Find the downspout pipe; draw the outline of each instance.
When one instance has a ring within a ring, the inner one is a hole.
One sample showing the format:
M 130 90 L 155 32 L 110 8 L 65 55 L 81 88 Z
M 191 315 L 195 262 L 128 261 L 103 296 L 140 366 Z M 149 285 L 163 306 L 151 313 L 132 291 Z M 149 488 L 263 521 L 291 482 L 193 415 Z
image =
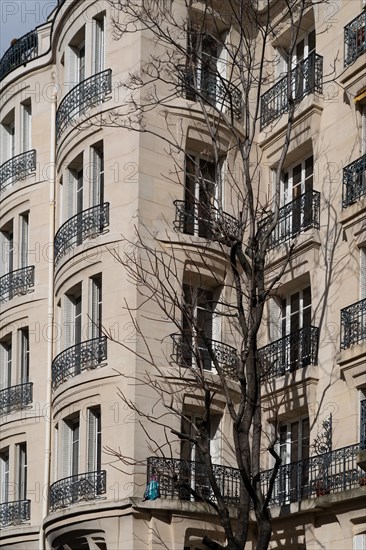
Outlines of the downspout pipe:
M 50 132 L 49 183 L 49 229 L 48 268 L 48 302 L 47 325 L 47 361 L 46 384 L 46 398 L 44 410 L 45 432 L 45 441 L 44 464 L 42 511 L 42 523 L 39 538 L 39 550 L 45 550 L 46 546 L 43 526 L 43 522 L 48 514 L 49 508 L 49 497 L 51 454 L 52 406 L 52 371 L 54 328 L 54 246 L 55 224 L 55 198 L 56 168 L 55 164 L 56 158 L 56 119 L 57 97 L 57 88 L 56 85 L 51 97 Z

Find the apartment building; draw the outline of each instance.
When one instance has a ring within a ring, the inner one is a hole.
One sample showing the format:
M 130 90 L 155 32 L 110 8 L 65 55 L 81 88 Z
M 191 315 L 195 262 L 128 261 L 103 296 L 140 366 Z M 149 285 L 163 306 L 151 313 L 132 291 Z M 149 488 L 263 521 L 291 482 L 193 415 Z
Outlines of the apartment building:
M 180 96 L 158 116 L 153 108 L 146 116 L 155 132 L 130 131 L 118 123 L 117 110 L 126 108 L 128 91 L 122 85 L 154 48 L 149 32 L 124 33 L 115 40 L 112 8 L 107 0 L 61 0 L 46 22 L 12 43 L 0 61 L 0 227 L 1 249 L 0 282 L 0 492 L 1 548 L 65 550 L 83 548 L 106 550 L 156 549 L 203 550 L 202 533 L 222 543 L 225 539 L 216 512 L 175 483 L 182 471 L 199 496 L 212 495 L 197 449 L 173 441 L 168 453 L 152 453 L 146 433 L 163 447 L 166 433 L 127 407 L 121 393 L 147 415 L 156 401 L 153 384 L 137 383 L 146 375 L 146 341 L 158 368 L 197 368 L 191 341 L 197 342 L 204 372 L 215 381 L 212 353 L 205 352 L 206 340 L 230 377 L 238 354 L 235 338 L 216 314 L 226 274 L 225 253 L 239 232 L 237 199 L 227 182 L 233 157 L 229 140 L 220 129 L 220 159 L 214 158 L 192 79 L 210 104 L 231 114 L 238 132 L 243 131 L 241 88 L 232 85 L 229 102 L 220 85 L 229 77 L 230 65 L 207 33 L 197 49 L 197 69 L 185 76 Z M 292 56 L 288 58 L 290 22 L 278 0 L 271 0 L 274 21 L 283 18 L 280 30 L 266 45 L 266 55 L 275 68 L 265 76 L 256 142 L 260 154 L 261 176 L 258 195 L 270 205 L 272 173 L 285 138 L 289 63 L 297 103 L 291 139 L 281 179 L 281 211 L 267 258 L 267 276 L 270 281 L 286 262 L 290 243 L 295 247 L 279 284 L 268 301 L 258 354 L 263 367 L 263 430 L 270 434 L 276 424 L 281 465 L 271 501 L 273 533 L 270 549 L 366 550 L 366 229 L 366 14 L 362 0 L 344 0 L 307 7 Z M 151 247 L 156 243 L 175 252 L 175 287 L 203 330 L 203 342 L 193 333 L 186 317 L 180 332 L 145 300 L 122 258 L 136 239 L 136 229 Z M 224 398 L 218 390 L 212 409 L 210 432 L 211 451 L 226 500 L 237 506 L 239 479 L 230 451 L 231 425 Z M 186 393 L 182 425 L 172 414 L 172 427 L 182 431 L 201 421 L 202 396 Z M 200 17 L 200 2 L 188 13 L 183 0 L 170 4 L 181 18 Z M 158 136 L 171 133 L 183 144 L 176 158 Z M 160 485 L 160 498 L 144 501 L 146 482 L 156 477 Z M 262 482 L 268 486 L 272 463 L 264 452 Z M 248 548 L 254 548 L 255 528 L 249 534 Z

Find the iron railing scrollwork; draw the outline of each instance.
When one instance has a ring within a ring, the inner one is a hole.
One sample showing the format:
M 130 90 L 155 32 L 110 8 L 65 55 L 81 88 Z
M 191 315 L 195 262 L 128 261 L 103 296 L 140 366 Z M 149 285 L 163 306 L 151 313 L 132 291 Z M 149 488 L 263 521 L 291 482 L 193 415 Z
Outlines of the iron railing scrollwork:
M 344 65 L 347 66 L 351 64 L 366 51 L 366 11 L 363 12 L 344 27 L 344 44 L 345 48 L 344 59 Z
M 285 242 L 294 238 L 301 233 L 311 228 L 319 229 L 320 225 L 320 194 L 318 191 L 310 190 L 288 203 L 279 209 L 278 221 L 272 233 L 269 238 L 269 248 L 273 248 Z M 272 215 L 262 222 L 263 230 L 271 221 Z
M 208 65 L 201 68 L 197 67 L 181 66 L 178 67 L 178 75 L 182 84 L 182 88 L 186 98 L 195 102 L 200 96 L 206 104 L 212 105 L 218 108 L 227 110 L 237 118 L 240 118 L 242 110 L 243 98 L 241 91 L 235 84 L 223 77 L 215 67 Z
M 288 464 L 284 464 L 280 466 L 275 482 L 274 490 L 270 504 L 280 506 L 310 498 L 322 496 L 332 493 L 336 493 L 358 487 L 363 483 L 364 472 L 357 464 L 357 456 L 360 446 L 356 444 Z M 268 490 L 272 469 L 261 473 L 261 483 L 264 493 Z
M 188 500 L 194 499 L 199 500 L 214 501 L 216 500 L 207 475 L 205 464 L 198 462 L 180 459 L 153 457 L 147 458 L 147 480 L 149 481 L 152 476 L 157 476 L 159 483 L 160 497 L 173 499 Z M 223 495 L 227 505 L 237 505 L 239 502 L 241 479 L 239 470 L 234 468 L 213 464 L 213 471 L 216 481 Z
M 206 344 L 203 338 L 198 336 L 193 336 L 187 333 L 179 333 L 170 335 L 173 340 L 173 352 L 172 359 L 179 367 L 194 367 L 201 364 L 203 369 L 211 371 L 214 365 L 212 358 L 213 354 L 222 371 L 230 377 L 236 377 L 236 368 L 238 357 L 236 349 L 231 346 L 215 340 L 207 339 L 209 347 Z
M 52 363 L 52 386 L 54 390 L 65 381 L 81 373 L 82 371 L 96 368 L 107 359 L 107 336 L 101 336 L 81 343 L 68 348 L 56 356 Z
M 109 203 L 104 203 L 85 210 L 75 215 L 69 219 L 60 227 L 55 236 L 54 245 L 54 251 L 55 263 L 57 264 L 61 258 L 70 249 L 83 243 L 86 239 L 100 235 L 109 224 Z
M 71 90 L 62 100 L 58 108 L 56 116 L 56 129 L 57 137 L 59 137 L 66 127 L 76 118 L 84 114 L 89 109 L 107 100 L 112 88 L 112 73 L 111 69 L 107 69 L 84 80 L 71 89 Z
M 20 154 L 8 160 L 0 166 L 0 194 L 7 186 L 25 178 L 36 171 L 36 151 L 34 149 Z
M 18 410 L 20 410 L 32 403 L 33 385 L 31 382 L 25 383 L 8 387 L 0 390 L 0 415 L 9 413 Z
M 38 35 L 36 30 L 33 30 L 20 38 L 14 40 L 10 47 L 5 52 L 0 61 L 0 81 L 11 72 L 18 67 L 25 64 L 32 59 L 36 58 L 38 55 Z
M 2 528 L 13 525 L 18 525 L 26 522 L 30 520 L 30 500 L 18 500 L 20 501 L 5 502 L 0 504 L 0 527 Z
M 343 170 L 343 188 L 342 205 L 344 209 L 356 202 L 362 197 L 366 195 L 366 154 L 361 157 L 347 166 Z
M 13 297 L 23 295 L 28 293 L 30 288 L 34 287 L 34 266 L 28 266 L 8 273 L 0 277 L 0 303 L 6 302 L 12 299 Z
M 71 476 L 57 481 L 50 486 L 50 508 L 51 512 L 84 501 L 94 500 L 106 492 L 106 470 L 101 470 L 99 471 L 87 472 L 82 474 Z
M 186 234 L 194 235 L 224 243 L 231 243 L 239 238 L 240 230 L 240 222 L 232 216 L 213 206 L 208 206 L 197 201 L 191 202 L 176 200 L 174 204 L 176 208 L 176 215 L 174 223 L 175 229 L 180 232 Z
M 295 102 L 300 102 L 305 96 L 316 92 L 321 94 L 323 89 L 323 57 L 313 52 L 305 59 L 297 64 L 295 68 L 291 71 L 290 77 L 291 95 Z M 261 130 L 281 115 L 288 111 L 289 105 L 288 77 L 286 75 L 261 96 Z
M 263 381 L 274 377 L 278 377 L 295 371 L 306 366 L 313 365 L 317 365 L 318 357 L 319 331 L 318 327 L 308 326 L 303 328 L 271 343 L 258 350 L 258 358 L 260 362 Z
M 341 310 L 341 349 L 346 349 L 365 340 L 366 340 L 366 299 L 363 299 Z

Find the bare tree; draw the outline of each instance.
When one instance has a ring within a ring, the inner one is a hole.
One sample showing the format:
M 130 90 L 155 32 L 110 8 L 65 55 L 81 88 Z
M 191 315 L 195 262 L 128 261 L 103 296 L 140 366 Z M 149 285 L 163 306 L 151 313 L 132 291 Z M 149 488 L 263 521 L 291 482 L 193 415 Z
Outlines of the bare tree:
M 138 306 L 126 304 L 140 345 L 132 347 L 120 341 L 145 364 L 145 370 L 128 377 L 131 383 L 146 386 L 151 396 L 142 407 L 121 390 L 121 397 L 139 421 L 154 459 L 149 462 L 150 474 L 158 477 L 161 491 L 201 501 L 219 520 L 223 537 L 216 539 L 208 532 L 203 537 L 204 546 L 213 549 L 243 550 L 247 544 L 251 521 L 255 522 L 256 550 L 267 550 L 271 536 L 271 521 L 269 507 L 281 461 L 276 449 L 276 429 L 270 436 L 264 432 L 261 388 L 264 375 L 272 370 L 279 357 L 265 362 L 258 351 L 259 339 L 267 330 L 266 305 L 274 297 L 302 227 L 295 204 L 282 219 L 281 180 L 297 111 L 304 96 L 321 91 L 318 80 L 319 60 L 310 47 L 307 58 L 297 47 L 305 18 L 309 19 L 316 5 L 309 0 L 209 0 L 194 2 L 190 0 L 110 0 L 116 37 L 122 41 L 130 34 L 144 36 L 151 49 L 143 52 L 141 64 L 120 84 L 124 94 L 124 108 L 116 109 L 103 119 L 103 124 L 127 128 L 161 140 L 171 163 L 164 176 L 167 181 L 179 184 L 182 200 L 176 199 L 175 237 L 149 227 L 142 217 L 138 219 L 135 237 L 124 256 L 117 256 L 139 293 Z M 231 434 L 222 430 L 227 466 L 216 466 L 210 441 L 217 413 L 217 400 L 223 403 L 231 422 Z M 269 193 L 269 171 L 262 170 L 262 153 L 257 141 L 259 132 L 274 131 L 277 123 L 281 129 L 278 152 L 271 168 L 273 183 Z M 274 277 L 269 278 L 266 270 L 268 254 L 278 242 L 286 246 L 285 259 Z M 145 321 L 162 324 L 159 340 L 145 335 Z M 199 415 L 191 415 L 186 405 L 192 395 L 200 405 Z M 108 450 L 127 466 L 135 462 L 120 450 Z M 284 37 L 278 50 L 283 56 L 273 57 L 272 45 L 279 37 Z M 270 454 L 273 466 L 263 482 L 263 470 Z M 215 323 L 219 326 L 224 342 L 215 339 Z M 312 206 L 306 200 L 301 207 L 311 217 Z M 277 81 L 278 85 L 264 96 L 264 92 Z M 166 228 L 172 224 L 167 215 Z M 155 351 L 160 347 L 160 360 Z M 150 422 L 157 430 L 148 429 Z

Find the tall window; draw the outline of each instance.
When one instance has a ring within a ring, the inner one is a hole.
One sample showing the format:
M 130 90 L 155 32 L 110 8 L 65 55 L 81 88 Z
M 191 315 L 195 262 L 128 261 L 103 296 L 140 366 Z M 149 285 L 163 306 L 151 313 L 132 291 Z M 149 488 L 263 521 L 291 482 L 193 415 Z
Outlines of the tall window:
M 212 370 L 212 361 L 205 340 L 212 340 L 213 332 L 213 323 L 215 303 L 214 300 L 214 292 L 209 290 L 191 286 L 183 285 L 184 310 L 183 319 L 183 361 L 186 366 L 196 366 L 208 370 Z
M 102 336 L 102 283 L 101 274 L 90 279 L 90 334 L 91 338 L 98 338 Z
M 85 80 L 86 76 L 85 53 L 85 25 L 78 32 L 71 41 L 67 50 L 67 75 L 68 81 L 67 83 L 70 91 L 75 86 Z
M 91 202 L 91 206 L 96 206 L 104 202 L 104 162 L 103 145 L 102 143 L 92 148 L 92 179 Z
M 78 414 L 66 419 L 62 423 L 62 442 L 60 451 L 61 451 L 60 471 L 61 477 L 66 477 L 78 475 L 79 471 L 79 458 L 80 436 L 80 423 L 79 412 Z
M 14 108 L 3 120 L 1 124 L 1 164 L 12 158 L 16 155 L 15 148 L 15 113 Z
M 1 270 L 0 275 L 3 275 L 7 273 L 11 273 L 14 269 L 14 239 L 13 224 L 13 220 L 10 220 L 1 230 L 0 236 L 1 240 Z
M 28 261 L 29 239 L 29 212 L 20 215 L 20 231 L 21 235 L 20 244 L 20 267 L 28 267 Z
M 83 170 L 83 155 L 79 155 L 68 167 L 66 177 L 66 185 L 63 186 L 64 198 L 63 196 L 64 210 L 64 219 L 65 221 L 77 214 L 80 214 L 83 210 L 84 177 Z M 78 238 L 82 236 L 80 230 L 78 233 Z
M 19 330 L 20 355 L 20 383 L 24 384 L 29 382 L 29 361 L 30 356 L 29 339 L 29 327 L 25 327 Z
M 94 73 L 96 74 L 104 70 L 105 58 L 105 18 L 104 14 L 93 19 L 94 43 Z
M 32 127 L 32 109 L 30 100 L 22 104 L 22 152 L 26 152 L 32 149 L 32 145 L 31 135 Z
M 64 296 L 64 317 L 65 335 L 64 340 L 65 348 L 75 345 L 80 344 L 82 340 L 82 305 L 81 284 L 79 284 L 69 293 Z
M 101 452 L 102 448 L 101 437 L 101 411 L 100 407 L 96 407 L 88 409 L 88 455 L 88 472 L 101 471 Z
M 17 500 L 25 500 L 27 492 L 27 452 L 26 443 L 21 443 L 17 445 L 17 460 L 18 464 L 17 465 L 18 469 L 17 476 Z
M 12 380 L 12 343 L 11 334 L 6 338 L 0 341 L 0 385 L 1 389 L 7 388 L 11 386 Z
M 185 166 L 185 192 L 184 196 L 185 204 L 185 208 L 184 233 L 206 238 L 210 238 L 212 229 L 212 209 L 217 191 L 217 167 L 214 163 L 194 155 L 186 155 Z
M 9 501 L 9 448 L 0 451 L 0 492 L 1 498 L 0 503 L 4 503 Z

